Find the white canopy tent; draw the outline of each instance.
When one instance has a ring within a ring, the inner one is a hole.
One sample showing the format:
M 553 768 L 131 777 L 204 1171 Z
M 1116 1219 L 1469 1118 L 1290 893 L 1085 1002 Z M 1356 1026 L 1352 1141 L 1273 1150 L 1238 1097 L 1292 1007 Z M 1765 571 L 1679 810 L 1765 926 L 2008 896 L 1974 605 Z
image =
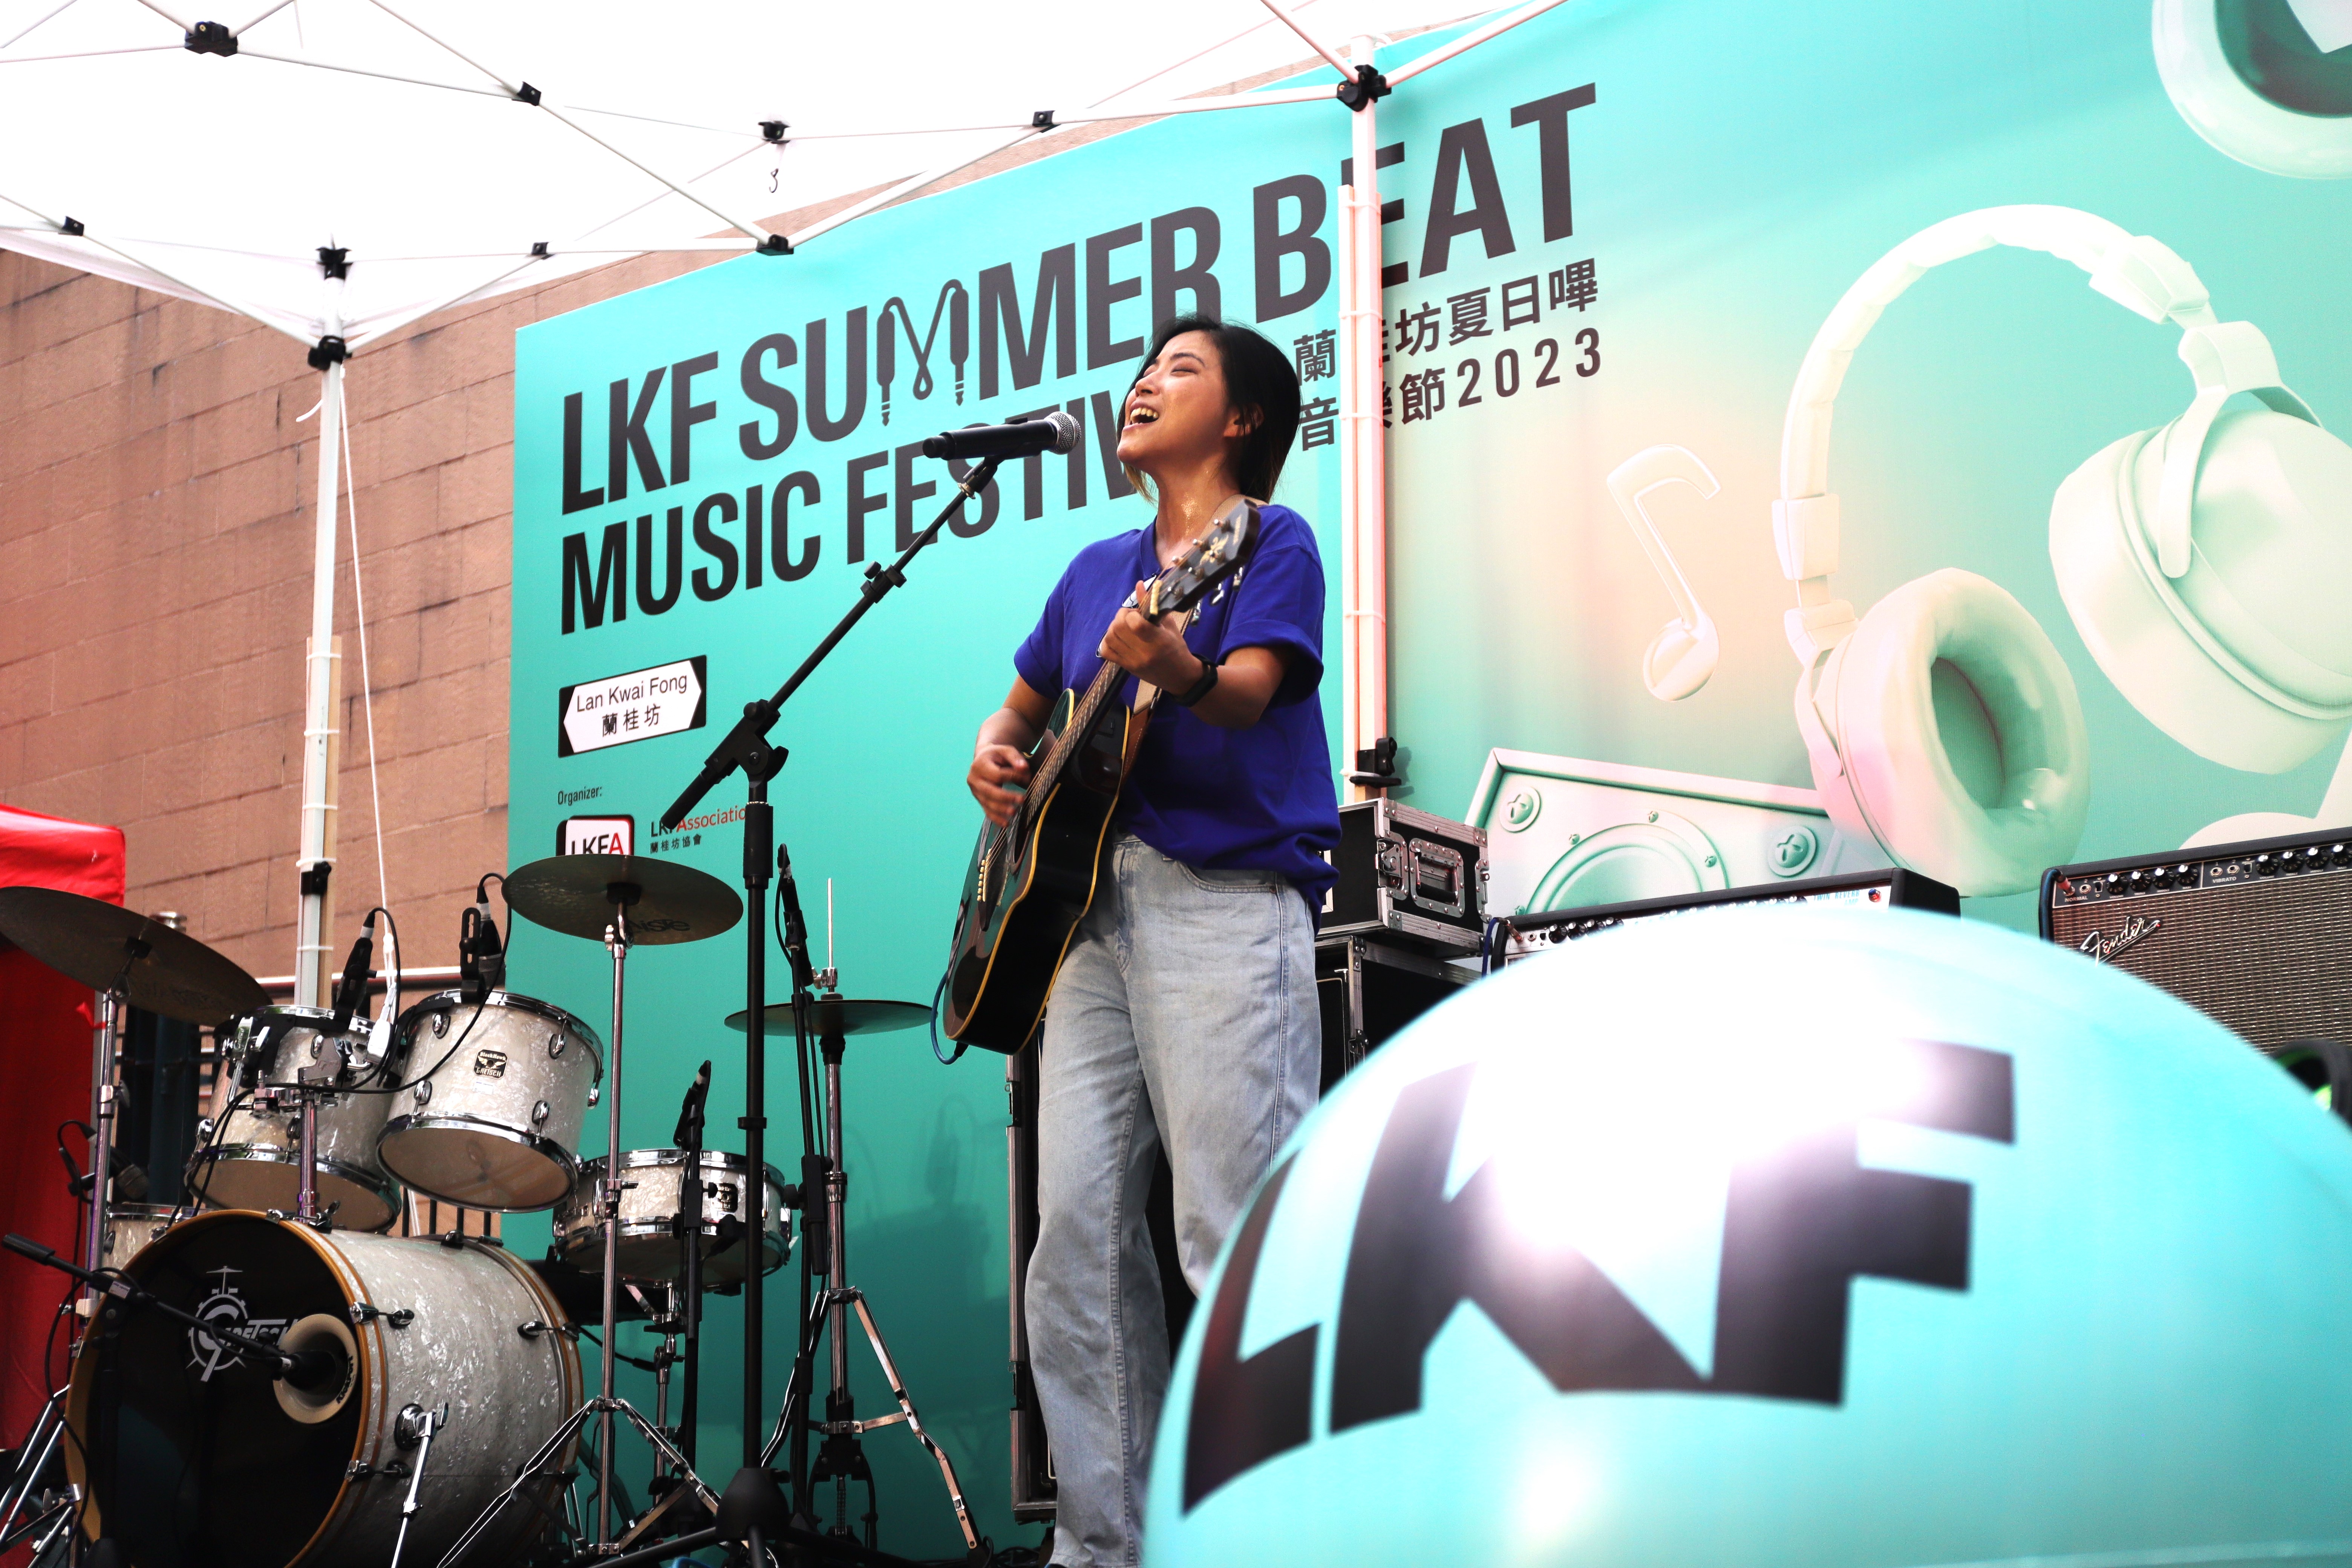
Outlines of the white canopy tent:
M 1334 99 L 1380 32 L 1423 28 L 1458 14 L 1459 0 L 1201 0 L 1180 15 L 1068 1 L 894 13 L 721 2 L 656 13 L 613 2 L 474 7 L 442 0 L 246 0 L 226 19 L 184 10 L 190 0 L 0 0 L 0 247 L 235 312 L 301 343 L 321 378 L 314 582 L 305 712 L 296 1000 L 317 1005 L 325 991 L 338 679 L 332 635 L 345 359 L 438 310 L 652 251 L 784 252 L 1058 125 Z M 1381 419 L 1379 231 L 1373 103 L 1352 115 L 1359 189 L 1343 190 L 1339 218 L 1344 752 L 1386 732 L 1384 452 Z M 1561 1 L 1528 0 L 1387 75 L 1395 86 Z M 1190 97 L 1318 57 L 1321 79 L 1277 89 Z M 807 209 L 861 191 L 873 193 L 788 236 L 771 231 L 758 215 Z

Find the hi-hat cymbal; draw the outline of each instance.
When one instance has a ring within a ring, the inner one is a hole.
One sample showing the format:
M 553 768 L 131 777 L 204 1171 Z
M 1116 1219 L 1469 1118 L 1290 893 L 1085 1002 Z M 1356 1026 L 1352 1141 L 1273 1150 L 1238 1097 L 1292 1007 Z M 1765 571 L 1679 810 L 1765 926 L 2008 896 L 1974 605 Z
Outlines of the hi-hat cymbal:
M 121 906 L 59 889 L 21 886 L 0 889 L 0 934 L 71 979 L 102 992 L 121 986 L 129 1005 L 189 1023 L 211 1024 L 268 1005 L 268 997 L 258 983 L 237 964 L 199 941 Z
M 551 931 L 602 942 L 617 901 L 626 906 L 630 940 L 638 946 L 693 942 L 723 933 L 740 921 L 743 909 L 740 896 L 718 879 L 677 861 L 614 855 L 564 855 L 534 861 L 507 874 L 504 893 L 512 910 Z
M 931 1010 L 923 1005 L 897 1001 L 820 997 L 812 1001 L 810 1023 L 813 1032 L 819 1036 L 880 1033 L 919 1026 L 929 1018 Z M 791 1036 L 794 1030 L 792 1005 L 788 1002 L 770 1005 L 764 1009 L 762 1033 L 768 1037 Z M 747 1011 L 736 1011 L 726 1019 L 728 1026 L 740 1032 L 746 1030 Z

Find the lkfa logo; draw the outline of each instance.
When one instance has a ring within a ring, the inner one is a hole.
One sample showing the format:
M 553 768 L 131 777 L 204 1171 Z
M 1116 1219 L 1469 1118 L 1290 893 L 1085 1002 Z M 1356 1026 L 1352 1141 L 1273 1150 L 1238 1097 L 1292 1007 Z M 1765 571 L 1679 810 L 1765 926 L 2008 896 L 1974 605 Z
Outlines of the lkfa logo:
M 1965 1292 L 1969 1281 L 1972 1188 L 1967 1183 L 1859 1163 L 1859 1121 L 1890 1121 L 2007 1143 L 2014 1142 L 2012 1058 L 2003 1053 L 1936 1041 L 1901 1040 L 1871 1047 L 1869 1071 L 1838 1117 L 1747 1145 L 1727 1165 L 1709 1370 L 1706 1373 L 1579 1247 L 1529 1237 L 1497 1154 L 1448 1195 L 1448 1180 L 1477 1067 L 1456 1067 L 1405 1087 L 1381 1135 L 1360 1198 L 1342 1281 L 1328 1398 L 1330 1435 L 1422 1408 L 1425 1353 L 1457 1305 L 1472 1301 L 1559 1393 L 1643 1390 L 1770 1398 L 1836 1405 L 1843 1402 L 1852 1280 L 1867 1276 Z M 1290 1162 L 1274 1173 L 1242 1224 L 1210 1311 L 1189 1415 L 1182 1490 L 1186 1510 L 1234 1477 L 1310 1440 L 1320 1324 L 1306 1327 L 1244 1359 L 1238 1352 L 1252 1283 Z
M 267 1341 L 275 1341 L 290 1321 L 284 1318 L 254 1318 L 247 1304 L 230 1279 L 242 1271 L 226 1264 L 211 1272 L 218 1277 L 216 1285 L 195 1310 L 195 1315 L 208 1323 L 231 1331 L 241 1331 Z M 200 1370 L 200 1381 L 209 1383 L 217 1372 L 239 1360 L 239 1348 L 194 1327 L 187 1331 L 192 1366 Z

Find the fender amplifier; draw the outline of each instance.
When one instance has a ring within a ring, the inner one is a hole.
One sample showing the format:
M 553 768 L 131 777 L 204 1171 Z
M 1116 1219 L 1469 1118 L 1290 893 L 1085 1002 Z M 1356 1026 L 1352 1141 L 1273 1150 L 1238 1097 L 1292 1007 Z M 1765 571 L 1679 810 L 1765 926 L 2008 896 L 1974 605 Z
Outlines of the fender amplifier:
M 1494 921 L 1499 947 L 1491 942 L 1486 958 L 1489 970 L 1538 954 L 1550 947 L 1626 924 L 1737 909 L 1791 905 L 1864 909 L 1910 908 L 1958 917 L 1959 910 L 1958 894 L 1944 883 L 1903 868 L 1890 868 L 1873 871 L 1786 881 L 1545 912 L 1518 914 Z
M 2189 1003 L 2268 1052 L 2306 1038 L 2352 1041 L 2352 832 L 2317 833 L 2052 868 L 2042 879 L 2039 920 L 2042 934 L 2148 981 Z

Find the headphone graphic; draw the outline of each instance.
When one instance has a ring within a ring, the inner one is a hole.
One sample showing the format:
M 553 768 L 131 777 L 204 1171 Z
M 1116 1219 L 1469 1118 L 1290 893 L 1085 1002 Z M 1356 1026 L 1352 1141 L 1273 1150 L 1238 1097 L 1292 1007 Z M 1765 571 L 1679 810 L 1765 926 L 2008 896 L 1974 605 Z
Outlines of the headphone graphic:
M 1842 831 L 1875 840 L 1893 859 L 1975 896 L 2023 890 L 2074 850 L 2089 805 L 2087 740 L 2074 682 L 2049 638 L 2011 595 L 1980 575 L 1947 568 L 1901 586 L 1860 616 L 1830 589 L 1839 553 L 1840 510 L 1826 475 L 1833 401 L 1851 357 L 1885 307 L 1933 267 L 2000 245 L 2044 251 L 2082 267 L 2094 289 L 2150 321 L 2173 324 L 2197 391 L 2186 412 L 2165 426 L 2124 437 L 2085 460 L 2057 489 L 2050 517 L 2051 556 L 2063 604 L 2100 668 L 2141 714 L 2192 752 L 2234 769 L 2280 773 L 2342 737 L 2352 716 L 2352 626 L 2332 587 L 2352 576 L 2352 454 L 2281 381 L 2270 343 L 2250 322 L 2218 321 L 2192 268 L 2161 243 L 2074 208 L 2021 205 L 1966 213 L 1922 230 L 1881 258 L 1838 301 L 1810 346 L 1788 405 L 1773 531 L 1782 573 L 1799 590 L 1784 628 L 1801 668 L 1794 705 L 1822 802 Z M 2265 406 L 2224 409 L 2242 392 Z
M 2272 174 L 2305 178 L 2352 176 L 2352 6 L 2340 0 L 2156 0 L 2153 16 L 2154 55 L 2164 87 L 2185 121 L 2212 146 L 2240 162 Z

